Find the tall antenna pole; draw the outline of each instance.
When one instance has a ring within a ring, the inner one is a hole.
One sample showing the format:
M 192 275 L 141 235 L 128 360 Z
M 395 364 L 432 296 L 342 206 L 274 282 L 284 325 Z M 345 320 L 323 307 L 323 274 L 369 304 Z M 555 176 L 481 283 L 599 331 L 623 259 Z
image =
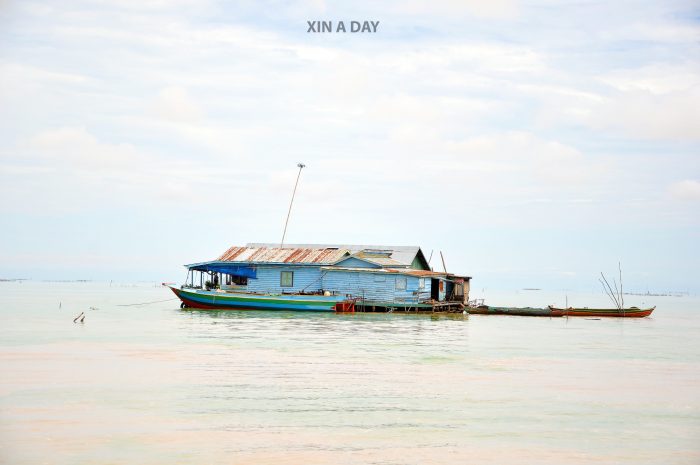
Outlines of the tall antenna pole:
M 286 233 L 287 227 L 294 199 L 301 172 L 306 165 L 302 163 L 298 163 L 299 170 L 295 185 L 294 187 L 293 194 L 291 199 L 287 217 L 285 223 L 282 239 L 280 244 L 280 248 L 284 247 L 283 246 Z

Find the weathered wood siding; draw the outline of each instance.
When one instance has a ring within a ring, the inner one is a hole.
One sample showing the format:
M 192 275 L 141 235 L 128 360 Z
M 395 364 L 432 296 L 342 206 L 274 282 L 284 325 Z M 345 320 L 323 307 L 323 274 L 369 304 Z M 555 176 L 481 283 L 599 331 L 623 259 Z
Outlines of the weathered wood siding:
M 349 295 L 367 300 L 385 302 L 403 302 L 414 303 L 418 302 L 419 278 L 412 276 L 391 274 L 387 275 L 381 273 L 341 271 L 329 271 L 323 277 L 323 289 L 343 295 Z M 397 279 L 406 279 L 406 290 L 396 289 L 396 283 Z
M 257 266 L 257 278 L 248 280 L 247 290 L 252 292 L 269 293 L 291 293 L 304 291 L 309 292 L 317 291 L 322 289 L 321 271 L 319 266 L 295 266 L 271 265 L 269 266 Z M 289 287 L 280 287 L 281 271 L 290 271 L 294 273 L 293 278 L 293 286 Z
M 421 301 L 430 300 L 431 296 L 431 279 L 428 277 L 424 278 L 419 278 L 424 281 L 424 287 L 421 289 L 419 286 L 419 298 Z

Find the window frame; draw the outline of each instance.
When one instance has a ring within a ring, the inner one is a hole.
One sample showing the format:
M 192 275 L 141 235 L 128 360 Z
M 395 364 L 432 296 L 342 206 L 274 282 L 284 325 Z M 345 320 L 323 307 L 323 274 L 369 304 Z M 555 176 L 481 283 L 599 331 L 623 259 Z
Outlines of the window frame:
M 397 276 L 395 279 L 395 290 L 399 291 L 403 291 L 407 290 L 408 285 L 407 287 L 408 282 L 407 281 L 407 277 L 403 276 Z M 402 284 L 401 288 L 399 285 L 399 282 L 403 283 Z
M 280 271 L 280 287 L 293 287 L 294 285 L 294 271 L 293 271 L 284 270 Z M 285 284 L 284 276 L 289 276 L 289 280 L 290 284 Z

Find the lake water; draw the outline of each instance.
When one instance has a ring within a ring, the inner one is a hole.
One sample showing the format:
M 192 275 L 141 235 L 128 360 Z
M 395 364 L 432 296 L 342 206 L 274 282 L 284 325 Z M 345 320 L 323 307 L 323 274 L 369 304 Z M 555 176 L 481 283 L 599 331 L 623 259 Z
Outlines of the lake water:
M 481 315 L 446 317 L 390 315 L 183 311 L 175 299 L 138 306 L 120 305 L 165 300 L 174 297 L 167 289 L 151 284 L 0 282 L 0 464 L 99 464 L 116 463 L 161 464 L 207 463 L 216 464 L 457 464 L 699 464 L 700 456 L 700 300 L 696 297 L 625 297 L 628 305 L 658 305 L 650 319 L 537 318 Z M 530 305 L 565 304 L 560 292 L 473 293 L 473 297 L 486 296 L 492 305 Z M 569 305 L 607 305 L 604 295 L 568 295 Z M 83 310 L 87 317 L 82 325 L 71 320 Z

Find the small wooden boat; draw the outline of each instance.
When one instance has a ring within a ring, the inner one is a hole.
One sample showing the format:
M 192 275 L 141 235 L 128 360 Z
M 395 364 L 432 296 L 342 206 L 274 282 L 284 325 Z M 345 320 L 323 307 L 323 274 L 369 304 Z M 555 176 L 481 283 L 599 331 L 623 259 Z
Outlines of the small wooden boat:
M 502 307 L 483 305 L 467 308 L 467 313 L 472 314 L 508 315 L 529 316 L 542 316 L 546 317 L 557 316 L 562 316 L 561 314 L 553 314 L 550 308 L 515 307 Z
M 649 316 L 654 311 L 655 307 L 645 309 L 641 309 L 637 307 L 632 307 L 620 309 L 616 308 L 607 309 L 591 308 L 576 308 L 572 307 L 566 308 L 557 308 L 550 305 L 549 308 L 553 316 L 575 316 L 598 317 L 623 317 L 640 318 Z

